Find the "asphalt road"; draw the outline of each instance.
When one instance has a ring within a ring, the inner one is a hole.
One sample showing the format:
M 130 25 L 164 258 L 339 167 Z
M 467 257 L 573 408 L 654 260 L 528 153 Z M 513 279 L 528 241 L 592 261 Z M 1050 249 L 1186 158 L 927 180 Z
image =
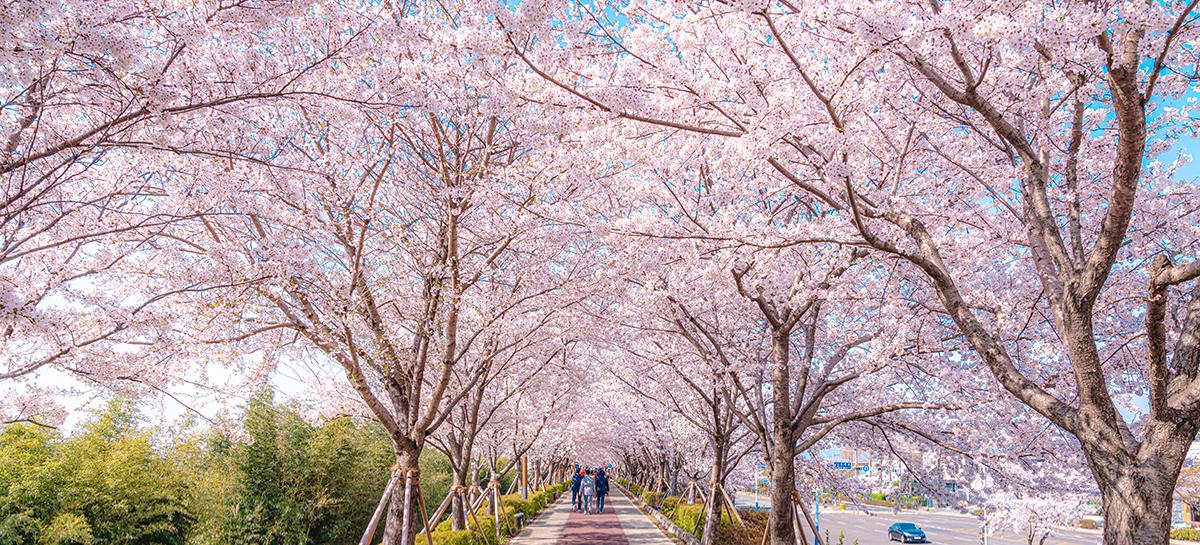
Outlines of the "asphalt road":
M 871 514 L 864 513 L 860 510 L 842 510 L 823 506 L 820 516 L 821 538 L 828 529 L 831 545 L 839 545 L 839 533 L 845 531 L 845 539 L 841 545 L 853 545 L 858 538 L 858 545 L 889 545 L 886 528 L 896 522 L 913 522 L 925 530 L 930 543 L 941 545 L 981 545 L 980 520 L 968 515 L 949 512 L 902 511 L 899 515 L 893 515 L 890 509 L 867 506 Z M 1097 531 L 1069 530 L 1055 530 L 1046 541 L 1044 545 L 1099 545 L 1102 541 L 1102 535 Z M 1026 537 L 1006 531 L 995 531 L 989 538 L 988 545 L 1027 545 Z M 755 497 L 752 492 L 740 491 L 735 495 L 738 508 L 754 509 Z M 759 508 L 770 509 L 769 499 L 760 495 L 758 501 Z
M 853 545 L 856 538 L 859 545 L 889 545 L 886 528 L 895 522 L 914 522 L 926 532 L 929 543 L 941 545 L 978 545 L 982 543 L 980 532 L 980 521 L 970 516 L 950 513 L 904 512 L 894 516 L 891 512 L 865 514 L 861 512 L 833 510 L 821 512 L 819 522 L 822 539 L 828 530 L 830 545 L 839 545 L 839 536 L 842 531 L 845 535 L 843 545 Z M 1044 545 L 1099 545 L 1103 539 L 1100 533 L 1078 530 L 1060 530 L 1052 533 Z M 1026 545 L 1026 538 L 1009 532 L 995 532 L 989 538 L 988 545 Z

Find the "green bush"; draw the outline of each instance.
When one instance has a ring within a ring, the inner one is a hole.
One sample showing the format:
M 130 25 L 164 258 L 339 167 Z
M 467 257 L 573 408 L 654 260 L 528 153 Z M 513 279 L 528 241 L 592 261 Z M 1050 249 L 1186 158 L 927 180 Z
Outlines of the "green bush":
M 476 532 L 469 530 L 436 530 L 431 535 L 435 545 L 484 545 L 484 541 L 480 538 Z M 423 536 L 417 536 L 416 543 L 425 543 Z
M 676 501 L 674 508 L 669 511 L 664 507 L 662 511 L 675 525 L 699 538 L 702 532 L 704 523 L 704 503 L 693 504 L 683 503 L 681 498 L 674 497 L 667 499 Z M 727 527 L 733 524 L 732 516 L 725 510 L 721 518 L 721 527 Z
M 674 510 L 677 506 L 683 503 L 684 498 L 677 496 L 671 496 L 664 499 L 660 508 L 661 511 L 666 512 L 670 512 Z
M 468 517 L 468 523 L 472 526 L 471 530 L 452 530 L 452 521 L 448 518 L 436 526 L 432 535 L 436 545 L 496 545 L 496 520 L 490 511 L 491 507 L 486 501 L 475 513 L 475 517 Z M 516 529 L 513 517 L 516 513 L 523 513 L 529 521 L 553 502 L 554 493 L 550 489 L 561 485 L 554 485 L 541 492 L 531 493 L 528 499 L 521 498 L 520 494 L 510 494 L 501 497 L 507 517 L 505 523 L 501 525 L 502 536 L 506 538 L 511 537 Z M 418 538 L 417 543 L 422 543 L 422 539 Z
M 650 506 L 657 507 L 663 500 L 665 496 L 665 493 L 659 492 L 644 492 L 641 496 L 642 501 Z
M 504 508 L 508 515 L 511 516 L 517 513 L 523 513 L 528 517 L 532 517 L 537 511 L 532 502 L 521 498 L 520 494 L 512 494 L 501 497 Z
M 677 526 L 686 532 L 692 533 L 696 537 L 700 537 L 703 527 L 703 521 L 704 515 L 703 508 L 703 504 L 678 504 L 670 514 L 670 520 Z
M 480 545 L 494 545 L 497 543 L 496 534 L 496 520 L 493 516 L 477 512 L 476 516 L 467 519 L 472 526 L 472 530 L 482 535 L 484 541 Z M 509 533 L 502 530 L 502 535 L 507 538 Z
M 1080 520 L 1079 527 L 1082 529 L 1099 529 L 1099 527 L 1094 520 L 1086 519 Z
M 1171 539 L 1194 541 L 1200 540 L 1200 531 L 1193 528 L 1181 528 L 1172 530 L 1170 535 Z
M 525 513 L 531 517 L 549 506 L 554 500 L 554 494 L 548 491 L 543 491 L 530 494 L 528 501 L 533 508 L 532 513 Z
M 628 490 L 632 494 L 639 497 L 643 495 L 644 491 L 643 488 L 635 483 L 628 481 L 624 479 L 616 479 L 616 481 Z

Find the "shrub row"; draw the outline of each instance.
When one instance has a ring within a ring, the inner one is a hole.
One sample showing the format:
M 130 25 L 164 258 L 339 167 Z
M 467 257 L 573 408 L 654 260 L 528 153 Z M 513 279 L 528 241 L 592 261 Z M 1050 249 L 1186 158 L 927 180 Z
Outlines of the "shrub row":
M 661 497 L 661 494 L 649 493 L 635 484 L 622 479 L 615 480 L 652 507 L 657 505 L 661 514 L 685 532 L 691 533 L 698 540 L 703 531 L 704 519 L 704 503 L 688 504 L 685 498 L 678 496 Z M 746 526 L 735 526 L 731 513 L 723 512 L 721 523 L 714 537 L 714 543 L 720 543 L 724 545 L 758 545 L 766 528 L 768 513 L 764 511 L 760 512 L 741 510 L 740 514 L 746 522 Z M 650 500 L 658 502 L 652 504 Z
M 448 519 L 439 524 L 431 534 L 435 545 L 499 545 L 500 541 L 497 538 L 497 522 L 494 516 L 488 513 L 488 507 L 484 504 L 469 521 L 475 527 L 470 530 L 451 530 L 452 522 Z M 551 504 L 557 495 L 566 490 L 568 486 L 565 482 L 548 486 L 542 491 L 531 493 L 528 499 L 522 499 L 519 493 L 502 496 L 502 501 L 509 517 L 519 512 L 525 514 L 527 522 Z M 515 525 L 511 519 L 505 524 L 501 525 L 501 537 L 505 542 L 515 534 Z M 424 543 L 424 536 L 418 536 L 416 543 Z
M 1200 531 L 1193 528 L 1180 528 L 1172 530 L 1170 535 L 1171 539 L 1195 541 L 1200 540 Z
M 661 513 L 674 524 L 686 532 L 690 533 L 697 538 L 701 536 L 703 529 L 705 516 L 703 503 L 689 504 L 684 497 L 676 496 L 666 496 L 662 493 L 648 492 L 643 492 L 640 496 L 643 502 L 653 508 L 658 508 Z M 732 516 L 726 511 L 722 513 L 721 527 L 727 527 L 733 524 Z
M 640 497 L 644 494 L 644 489 L 640 486 L 635 483 L 628 481 L 624 479 L 618 478 L 616 481 L 628 490 L 632 494 L 636 496 Z
M 642 493 L 640 496 L 642 501 L 651 507 L 658 508 L 665 497 L 665 493 L 659 492 L 651 492 L 647 491 Z

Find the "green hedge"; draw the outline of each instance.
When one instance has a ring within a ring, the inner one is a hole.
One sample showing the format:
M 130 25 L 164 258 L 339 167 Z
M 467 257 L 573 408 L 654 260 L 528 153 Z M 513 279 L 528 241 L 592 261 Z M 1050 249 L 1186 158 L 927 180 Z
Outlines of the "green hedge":
M 687 532 L 693 533 L 694 537 L 700 538 L 703 530 L 704 520 L 704 503 L 689 504 L 684 502 L 681 497 L 669 497 L 664 502 L 664 508 L 660 511 L 677 526 Z M 733 524 L 732 516 L 726 510 L 722 512 L 721 527 L 727 527 Z M 666 505 L 672 505 L 671 510 L 667 509 Z
M 478 533 L 471 530 L 437 530 L 432 533 L 432 537 L 435 545 L 492 545 L 489 541 L 481 538 Z M 424 536 L 417 536 L 416 543 L 424 543 Z M 490 535 L 491 540 L 494 541 L 494 535 Z
M 668 513 L 669 519 L 677 526 L 686 532 L 692 533 L 695 537 L 699 537 L 703 529 L 703 504 L 679 504 L 672 512 Z
M 1195 541 L 1200 540 L 1200 531 L 1193 528 L 1181 528 L 1172 530 L 1170 535 L 1171 539 Z
M 485 502 L 476 512 L 475 516 L 467 519 L 474 529 L 468 530 L 452 530 L 452 521 L 448 518 L 436 526 L 432 535 L 435 545 L 498 545 L 496 534 L 496 520 L 488 511 L 488 506 Z M 518 512 L 525 514 L 527 520 L 531 519 L 551 504 L 556 494 L 568 488 L 566 482 L 548 486 L 543 491 L 531 493 L 528 499 L 521 498 L 520 494 L 512 494 L 501 497 L 509 517 Z M 511 537 L 515 528 L 515 523 L 501 525 L 501 535 L 505 542 Z M 423 536 L 418 536 L 416 543 L 423 543 Z
M 639 497 L 643 495 L 644 491 L 643 488 L 635 483 L 633 483 L 624 479 L 616 479 L 616 481 L 627 489 L 632 494 Z
M 653 507 L 658 507 L 665 496 L 665 494 L 661 492 L 645 492 L 641 494 L 641 500 L 645 503 Z

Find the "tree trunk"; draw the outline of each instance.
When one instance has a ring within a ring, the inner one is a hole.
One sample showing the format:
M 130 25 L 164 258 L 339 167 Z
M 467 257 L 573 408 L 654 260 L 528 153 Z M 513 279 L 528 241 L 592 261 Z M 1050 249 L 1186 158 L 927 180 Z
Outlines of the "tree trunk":
M 405 487 L 402 479 L 390 501 L 384 523 L 385 524 L 382 545 L 413 545 L 418 522 L 421 517 L 415 485 L 413 487 L 413 493 L 408 504 L 408 527 L 407 532 L 403 531 L 405 516 Z M 418 467 L 420 451 L 414 444 L 396 448 L 396 463 L 401 468 L 414 468 Z M 407 534 L 407 542 L 402 542 L 402 537 Z
M 716 447 L 710 472 L 709 501 L 706 510 L 704 527 L 701 540 L 702 545 L 712 545 L 716 531 L 719 527 L 722 501 L 720 487 L 723 479 L 725 451 L 723 447 Z
M 794 545 L 796 538 L 793 526 L 794 511 L 791 507 L 796 485 L 793 461 L 794 457 L 794 447 L 789 443 L 776 443 L 771 463 L 772 470 L 770 487 L 771 507 L 769 521 L 772 545 Z
M 1103 493 L 1104 535 L 1104 545 L 1167 545 L 1169 541 L 1171 504 L 1171 490 L 1150 491 L 1127 480 L 1122 480 L 1117 486 L 1111 487 Z
M 1104 545 L 1168 545 L 1169 539 L 1173 488 L 1166 486 L 1159 487 L 1139 475 L 1120 476 L 1109 486 L 1102 489 L 1104 525 Z
M 794 511 L 791 507 L 795 488 L 795 473 L 794 469 L 795 443 L 791 425 L 789 355 L 789 339 L 787 334 L 778 332 L 773 335 L 772 366 L 773 399 L 772 404 L 773 418 L 772 427 L 771 480 L 770 493 L 772 505 L 768 521 L 771 545 L 795 545 L 796 538 L 793 526 Z
M 678 490 L 679 476 L 681 469 L 681 464 L 676 463 L 671 471 L 671 478 L 669 491 L 667 495 L 672 496 L 678 496 Z
M 468 508 L 466 495 L 457 495 L 451 500 L 450 511 L 452 529 L 457 530 L 462 530 L 466 529 L 467 511 Z M 460 471 L 456 470 L 454 476 L 453 484 L 449 493 L 453 494 L 456 489 L 467 486 L 466 469 Z
M 1084 449 L 1101 492 L 1103 505 L 1105 545 L 1165 545 L 1169 544 L 1170 524 L 1174 490 L 1182 465 L 1198 425 L 1193 420 L 1173 425 L 1162 420 L 1150 420 L 1145 437 L 1134 456 L 1119 448 L 1104 449 L 1095 447 L 1096 443 L 1084 443 Z

